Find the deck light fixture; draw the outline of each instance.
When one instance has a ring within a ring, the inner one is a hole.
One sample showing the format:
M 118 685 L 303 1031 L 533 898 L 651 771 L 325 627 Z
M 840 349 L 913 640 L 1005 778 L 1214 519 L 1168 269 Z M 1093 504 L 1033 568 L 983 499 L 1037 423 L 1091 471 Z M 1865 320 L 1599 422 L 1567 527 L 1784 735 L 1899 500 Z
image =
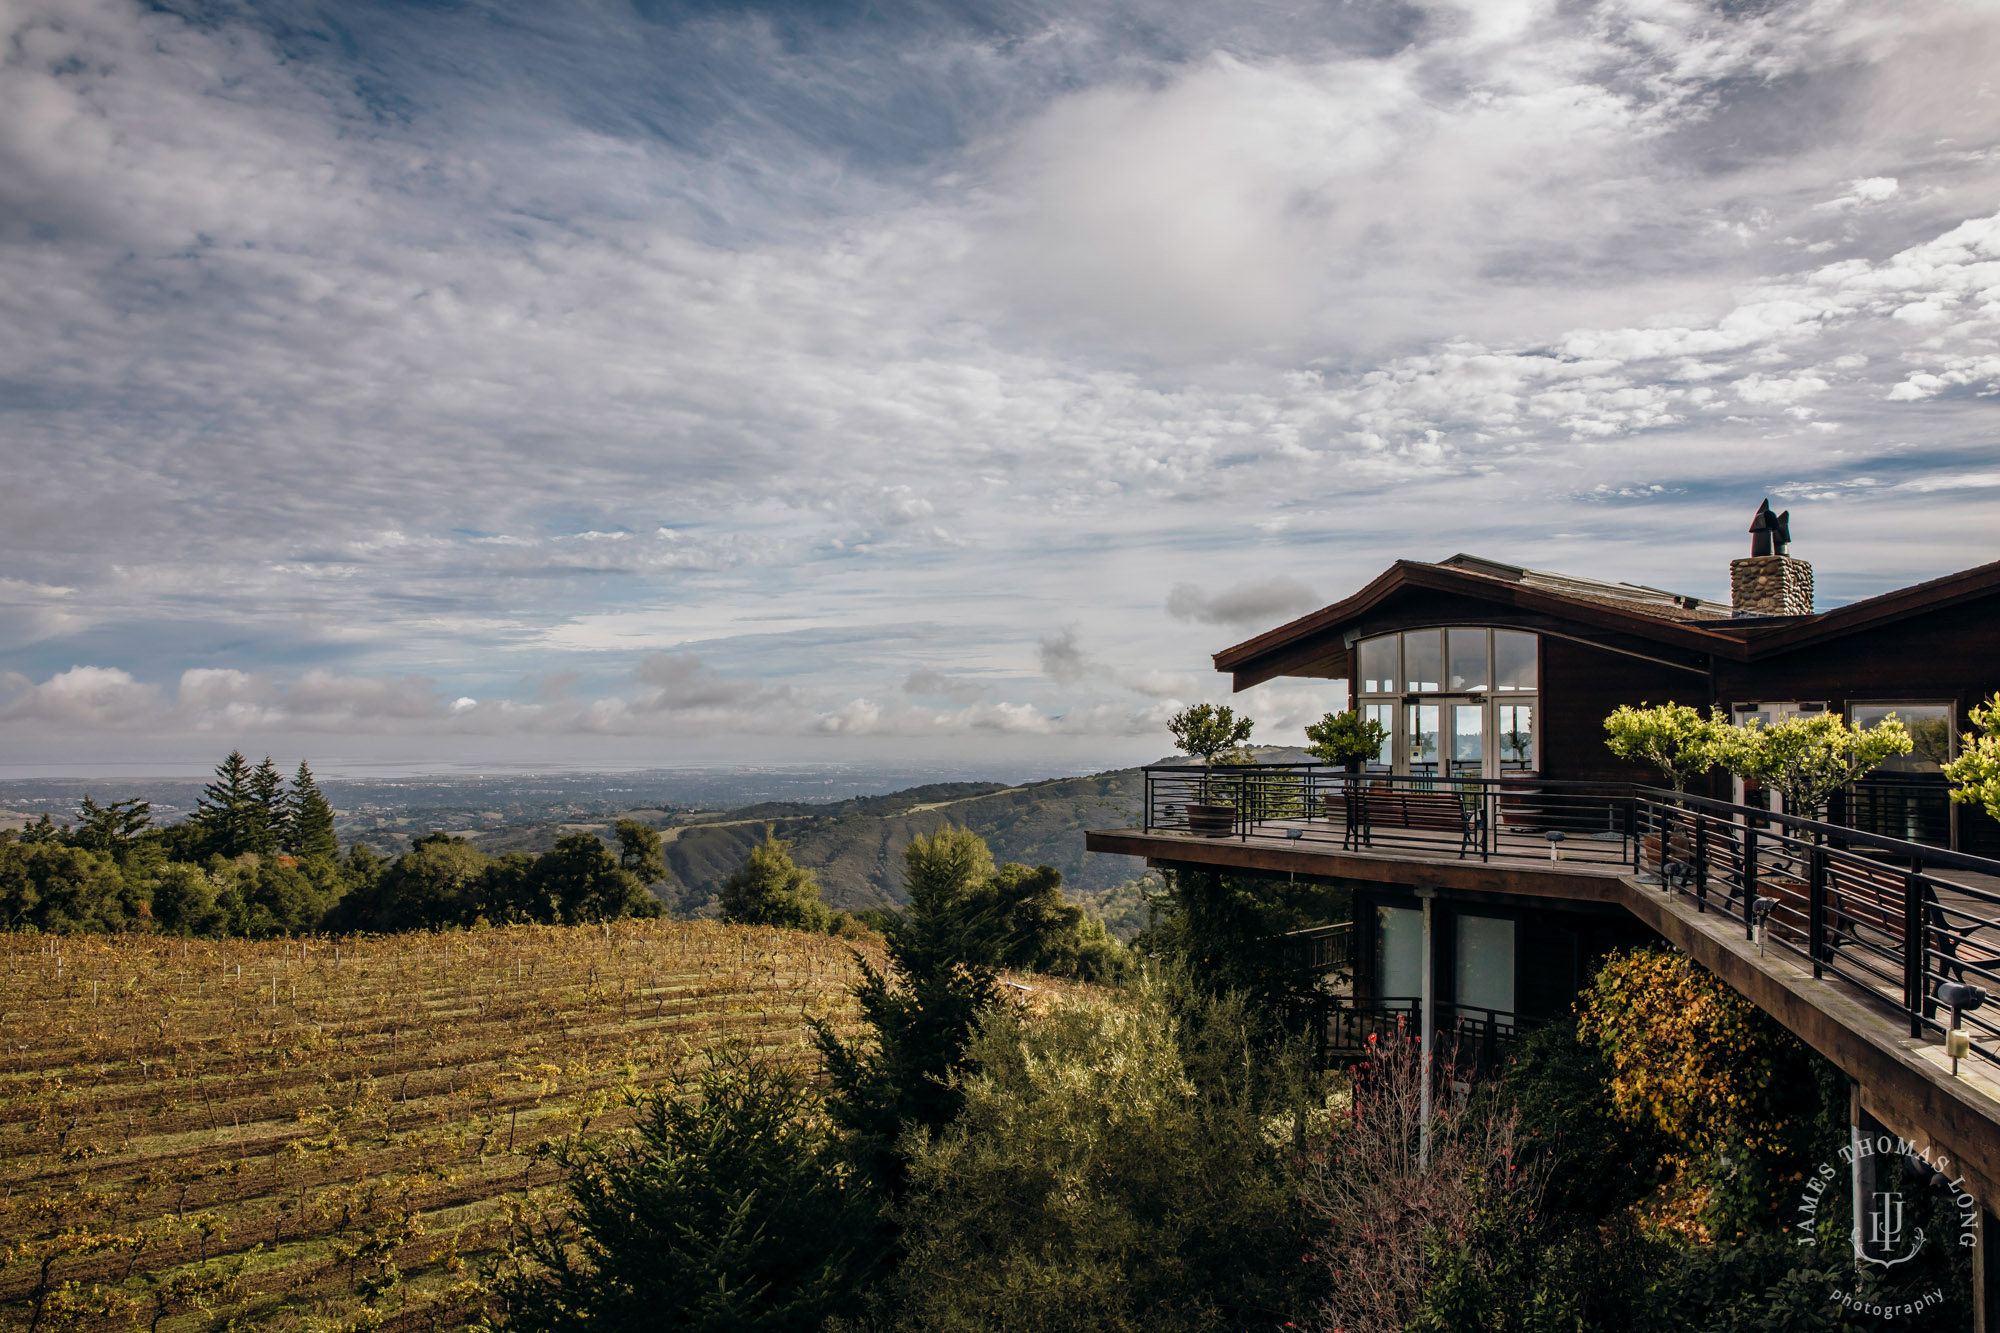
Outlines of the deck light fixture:
M 1757 895 L 1751 901 L 1749 907 L 1750 919 L 1753 926 L 1760 956 L 1762 956 L 1768 932 L 1768 918 L 1778 904 L 1776 899 Z
M 1945 1039 L 1946 1053 L 1952 1061 L 1952 1075 L 1957 1077 L 1959 1060 L 1970 1053 L 1970 1036 L 1960 1025 L 1961 1014 L 1980 1008 L 1988 998 L 1988 992 L 1983 988 L 1965 983 L 1946 980 L 1939 983 L 1935 993 L 1936 1000 L 1950 1008 L 1950 1020 Z
M 1558 862 L 1562 860 L 1562 844 L 1567 835 L 1561 830 L 1552 829 L 1545 832 L 1545 836 L 1550 846 L 1550 862 Z

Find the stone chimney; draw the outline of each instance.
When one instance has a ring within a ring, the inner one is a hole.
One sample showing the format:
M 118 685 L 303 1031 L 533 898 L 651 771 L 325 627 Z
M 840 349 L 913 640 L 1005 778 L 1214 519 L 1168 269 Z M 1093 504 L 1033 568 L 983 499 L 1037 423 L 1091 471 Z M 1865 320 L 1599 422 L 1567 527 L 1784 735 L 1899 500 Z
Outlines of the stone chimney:
M 1789 556 L 1789 511 L 1773 515 L 1766 499 L 1758 510 L 1749 529 L 1753 539 L 1751 555 L 1731 562 L 1732 606 L 1735 615 L 1800 616 L 1813 613 L 1813 575 L 1809 562 Z

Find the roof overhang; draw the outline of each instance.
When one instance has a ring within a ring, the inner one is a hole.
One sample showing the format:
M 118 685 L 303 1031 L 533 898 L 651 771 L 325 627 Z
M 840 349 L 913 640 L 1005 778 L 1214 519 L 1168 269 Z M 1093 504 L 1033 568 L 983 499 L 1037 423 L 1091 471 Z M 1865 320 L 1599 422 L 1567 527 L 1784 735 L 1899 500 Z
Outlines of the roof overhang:
M 1332 677 L 1346 673 L 1351 628 L 1389 607 L 1398 596 L 1415 589 L 1460 594 L 1515 613 L 1556 618 L 1606 632 L 1630 636 L 1679 652 L 1745 662 L 1780 655 L 1859 631 L 2000 592 L 1999 561 L 1814 615 L 1795 618 L 1684 620 L 1653 615 L 1460 568 L 1414 561 L 1399 561 L 1349 598 L 1213 654 L 1215 668 L 1232 676 L 1233 689 L 1240 690 L 1282 676 Z

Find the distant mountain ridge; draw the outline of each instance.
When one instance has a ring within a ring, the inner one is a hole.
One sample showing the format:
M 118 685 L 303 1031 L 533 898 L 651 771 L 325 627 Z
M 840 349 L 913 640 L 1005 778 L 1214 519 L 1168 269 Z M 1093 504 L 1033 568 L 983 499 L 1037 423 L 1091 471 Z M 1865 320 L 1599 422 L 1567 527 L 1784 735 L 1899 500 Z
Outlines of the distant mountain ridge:
M 913 837 L 953 824 L 981 834 L 999 863 L 1047 864 L 1061 871 L 1072 896 L 1093 897 L 1136 878 L 1144 870 L 1127 859 L 1086 853 L 1083 834 L 1087 828 L 1124 826 L 1136 821 L 1144 795 L 1141 769 L 1123 769 L 1080 777 L 1042 781 L 1013 787 L 984 783 L 943 783 L 825 805 L 783 802 L 764 803 L 662 830 L 670 875 L 669 902 L 677 915 L 709 912 L 719 887 L 770 829 L 793 844 L 795 860 L 815 871 L 828 904 L 847 911 L 902 903 L 901 854 Z

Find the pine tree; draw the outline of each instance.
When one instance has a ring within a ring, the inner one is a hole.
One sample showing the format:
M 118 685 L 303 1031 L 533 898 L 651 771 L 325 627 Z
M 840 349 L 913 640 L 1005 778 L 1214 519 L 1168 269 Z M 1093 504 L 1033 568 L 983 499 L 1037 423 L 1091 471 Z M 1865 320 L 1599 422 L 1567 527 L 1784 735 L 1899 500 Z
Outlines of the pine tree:
M 190 821 L 201 830 L 201 850 L 231 859 L 253 849 L 252 842 L 255 799 L 253 793 L 253 770 L 241 752 L 233 750 L 216 769 L 216 781 L 206 784 Z
M 320 790 L 307 764 L 302 760 L 292 780 L 287 803 L 286 851 L 302 859 L 317 857 L 338 858 L 340 848 L 335 829 L 335 813 Z
M 248 850 L 263 856 L 275 856 L 286 839 L 287 810 L 284 781 L 268 754 L 253 771 L 250 779 L 251 813 Z

